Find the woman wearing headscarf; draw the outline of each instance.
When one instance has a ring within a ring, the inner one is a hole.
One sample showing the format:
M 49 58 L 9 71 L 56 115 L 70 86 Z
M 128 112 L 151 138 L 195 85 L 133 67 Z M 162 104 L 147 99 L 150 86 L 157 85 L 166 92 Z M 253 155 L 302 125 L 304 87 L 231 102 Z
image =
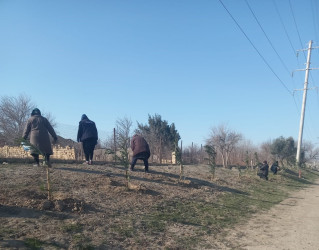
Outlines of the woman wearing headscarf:
M 38 167 L 39 163 L 39 152 L 44 156 L 48 166 L 51 167 L 50 156 L 53 152 L 50 139 L 49 134 L 53 137 L 55 143 L 57 140 L 57 136 L 51 124 L 46 118 L 42 116 L 40 111 L 37 107 L 32 111 L 31 116 L 28 120 L 24 130 L 23 137 L 26 140 L 30 134 L 30 142 L 35 148 L 31 147 L 31 153 Z
M 83 114 L 79 123 L 78 133 L 77 136 L 77 140 L 78 142 L 82 142 L 83 149 L 85 156 L 85 160 L 86 158 L 85 164 L 87 164 L 91 165 L 92 163 L 95 145 L 97 144 L 98 136 L 98 134 L 96 126 L 94 122 L 90 120 L 89 119 L 85 114 Z

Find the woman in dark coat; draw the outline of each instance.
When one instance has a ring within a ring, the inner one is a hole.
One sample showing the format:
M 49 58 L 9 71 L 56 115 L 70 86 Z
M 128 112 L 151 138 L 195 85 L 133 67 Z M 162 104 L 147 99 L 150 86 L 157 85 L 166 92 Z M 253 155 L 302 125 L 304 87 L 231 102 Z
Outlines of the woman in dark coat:
M 79 123 L 79 125 L 77 139 L 78 142 L 82 142 L 83 149 L 85 156 L 86 162 L 84 163 L 91 165 L 92 163 L 95 145 L 97 144 L 98 136 L 98 134 L 96 126 L 94 122 L 88 119 L 88 117 L 84 114 L 83 114 Z
M 260 178 L 264 178 L 264 179 L 268 180 L 269 165 L 268 165 L 267 161 L 264 161 L 262 167 L 261 165 L 260 170 L 258 174 L 258 175 Z
M 145 139 L 141 136 L 137 134 L 135 134 L 132 139 L 131 142 L 131 148 L 133 152 L 133 156 L 131 164 L 131 169 L 133 172 L 134 168 L 134 167 L 138 159 L 143 160 L 145 168 L 145 172 L 149 172 L 148 167 L 149 167 L 148 163 L 148 159 L 150 156 L 150 151 L 149 146 Z
M 35 108 L 32 112 L 24 130 L 23 137 L 26 140 L 30 133 L 30 143 L 37 149 L 31 149 L 31 154 L 34 158 L 37 165 L 39 165 L 39 151 L 44 156 L 47 163 L 51 168 L 50 157 L 53 153 L 50 139 L 49 132 L 53 138 L 55 143 L 57 140 L 57 136 L 53 128 L 49 122 L 45 117 L 41 116 L 41 113 L 39 109 Z
M 278 161 L 276 161 L 272 164 L 271 168 L 271 172 L 272 170 L 273 174 L 277 174 L 278 169 L 279 171 Z

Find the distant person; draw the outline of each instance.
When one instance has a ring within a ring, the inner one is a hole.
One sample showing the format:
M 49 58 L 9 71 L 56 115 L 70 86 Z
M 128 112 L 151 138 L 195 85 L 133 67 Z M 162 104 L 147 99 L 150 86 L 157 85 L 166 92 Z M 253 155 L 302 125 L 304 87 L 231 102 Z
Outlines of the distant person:
M 50 139 L 48 134 L 50 133 L 54 140 L 54 144 L 57 140 L 57 136 L 53 128 L 49 122 L 45 117 L 41 116 L 41 112 L 37 107 L 32 111 L 31 116 L 28 120 L 24 130 L 23 137 L 26 141 L 30 133 L 30 142 L 35 148 L 30 147 L 31 154 L 36 162 L 35 166 L 39 166 L 39 153 L 43 154 L 45 161 L 50 168 L 51 166 L 50 157 L 53 153 Z
M 267 161 L 264 161 L 262 166 L 261 166 L 257 175 L 261 178 L 263 178 L 267 180 L 268 180 L 269 165 L 268 165 Z
M 131 144 L 131 148 L 133 152 L 133 156 L 131 164 L 131 169 L 133 172 L 134 168 L 134 167 L 138 159 L 143 160 L 145 168 L 145 172 L 149 172 L 149 169 L 148 160 L 150 156 L 150 151 L 149 146 L 145 139 L 141 136 L 137 134 L 136 134 L 132 137 Z
M 280 169 L 278 165 L 278 161 L 276 161 L 272 164 L 271 168 L 270 168 L 273 173 L 273 174 L 277 174 L 278 170 Z
M 78 133 L 77 136 L 77 140 L 78 142 L 82 142 L 83 149 L 85 156 L 85 160 L 87 160 L 83 163 L 86 164 L 92 165 L 93 163 L 93 157 L 95 145 L 97 144 L 98 138 L 98 134 L 96 126 L 94 122 L 90 120 L 89 119 L 85 114 L 83 114 L 79 123 Z

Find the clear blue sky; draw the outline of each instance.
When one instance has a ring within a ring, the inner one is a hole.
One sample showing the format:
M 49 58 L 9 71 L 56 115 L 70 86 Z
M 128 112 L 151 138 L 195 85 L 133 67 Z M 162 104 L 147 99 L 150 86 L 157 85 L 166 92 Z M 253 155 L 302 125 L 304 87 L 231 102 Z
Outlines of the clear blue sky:
M 238 23 L 246 35 L 237 26 L 219 0 L 125 0 L 85 0 L 52 1 L 34 0 L 0 0 L 0 95 L 15 96 L 26 94 L 36 103 L 39 109 L 51 113 L 59 125 L 58 130 L 64 137 L 74 138 L 79 120 L 83 113 L 96 122 L 101 135 L 110 134 L 118 118 L 129 117 L 136 128 L 136 122 L 147 123 L 148 115 L 160 114 L 164 120 L 175 124 L 183 140 L 183 145 L 189 145 L 193 142 L 199 145 L 205 141 L 211 128 L 223 123 L 257 145 L 280 136 L 298 138 L 302 93 L 293 89 L 303 89 L 305 72 L 295 72 L 293 79 L 290 74 L 293 70 L 304 68 L 306 60 L 302 52 L 296 57 L 296 50 L 307 48 L 309 40 L 313 40 L 313 46 L 319 46 L 319 2 L 315 0 L 282 0 L 268 1 L 222 0 L 225 6 Z M 319 100 L 318 89 L 308 90 L 304 140 L 319 143 Z M 312 70 L 308 87 L 318 87 L 319 71 Z M 312 51 L 311 66 L 319 68 L 319 49 Z M 262 27 L 262 31 L 255 18 L 255 16 Z

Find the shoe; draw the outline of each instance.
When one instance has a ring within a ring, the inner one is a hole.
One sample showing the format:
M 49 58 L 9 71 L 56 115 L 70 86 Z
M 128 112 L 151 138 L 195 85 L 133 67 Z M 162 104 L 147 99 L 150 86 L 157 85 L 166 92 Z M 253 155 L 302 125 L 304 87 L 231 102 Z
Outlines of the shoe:
M 149 170 L 145 170 L 145 173 L 150 173 L 150 171 Z
M 39 164 L 33 164 L 33 167 L 39 167 L 41 165 Z
M 52 166 L 51 162 L 47 162 L 47 166 L 50 168 L 52 168 Z
M 82 164 L 84 165 L 88 165 L 89 163 L 89 161 L 86 161 Z
M 93 165 L 93 163 L 91 159 L 88 163 L 89 165 Z

